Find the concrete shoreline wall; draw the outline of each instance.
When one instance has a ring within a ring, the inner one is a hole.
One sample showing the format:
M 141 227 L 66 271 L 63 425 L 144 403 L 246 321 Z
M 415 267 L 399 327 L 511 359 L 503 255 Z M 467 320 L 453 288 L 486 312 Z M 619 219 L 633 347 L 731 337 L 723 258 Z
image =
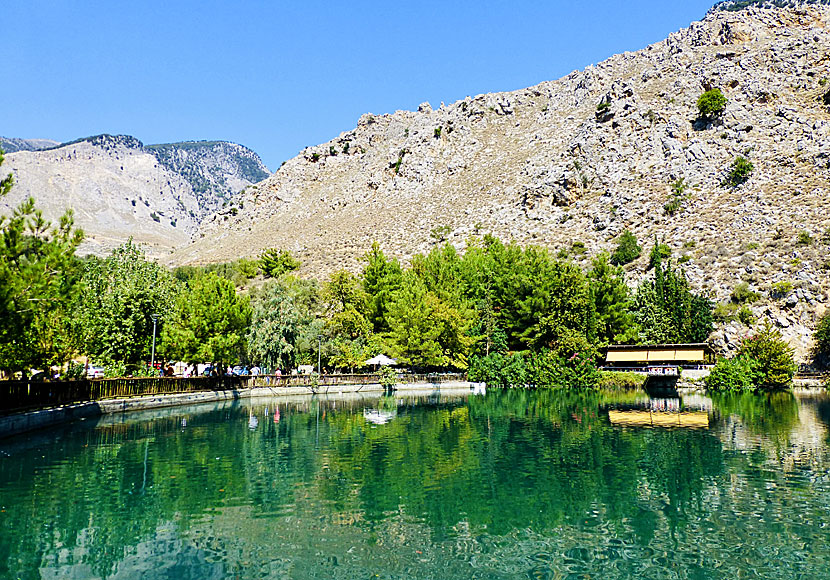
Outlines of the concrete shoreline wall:
M 221 391 L 208 391 L 162 395 L 151 395 L 120 399 L 111 399 L 67 405 L 59 407 L 26 412 L 0 417 L 0 437 L 5 437 L 52 426 L 79 419 L 95 418 L 106 415 L 161 408 L 248 399 L 292 396 L 335 395 L 346 393 L 381 393 L 385 390 L 379 383 L 372 384 L 319 386 L 315 388 L 310 386 L 275 387 L 260 387 Z M 470 383 L 462 381 L 435 383 L 416 383 L 400 385 L 395 392 L 399 394 L 423 394 L 437 390 L 456 391 L 463 389 L 469 390 Z

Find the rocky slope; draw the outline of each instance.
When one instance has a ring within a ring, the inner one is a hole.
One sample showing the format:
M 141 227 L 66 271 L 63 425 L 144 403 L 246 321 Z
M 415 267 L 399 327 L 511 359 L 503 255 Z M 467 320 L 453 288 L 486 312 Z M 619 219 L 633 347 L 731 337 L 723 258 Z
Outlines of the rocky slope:
M 435 110 L 425 103 L 415 112 L 363 116 L 355 129 L 321 145 L 309 148 L 202 225 L 196 243 L 177 254 L 180 261 L 226 260 L 276 245 L 297 252 L 310 272 L 320 274 L 340 267 L 357 268 L 359 256 L 377 239 L 388 252 L 404 259 L 445 237 L 459 246 L 484 233 L 555 248 L 570 248 L 575 240 L 584 242 L 588 255 L 613 248 L 616 237 L 628 227 L 648 246 L 655 237 L 666 241 L 696 287 L 723 301 L 742 280 L 763 297 L 752 307 L 756 316 L 780 326 L 803 359 L 810 344 L 810 330 L 827 305 L 830 238 L 830 95 L 830 8 L 812 5 L 783 9 L 750 7 L 740 11 L 712 10 L 706 18 L 641 51 L 621 54 L 558 80 L 510 93 L 478 95 Z M 710 87 L 720 87 L 729 99 L 724 115 L 714 123 L 698 119 L 697 98 Z M 723 185 L 731 164 L 740 155 L 755 164 L 749 180 L 736 188 Z M 733 321 L 712 337 L 717 345 L 728 350 L 749 329 Z M 689 185 L 678 211 L 671 216 L 663 209 L 678 179 Z M 645 274 L 645 256 L 628 267 L 633 283 Z
M 40 150 L 21 150 L 7 155 L 2 170 L 14 172 L 16 185 L 5 199 L 0 200 L 0 213 L 7 213 L 26 196 L 34 196 L 46 216 L 54 220 L 68 208 L 74 208 L 77 224 L 87 233 L 82 252 L 105 253 L 131 236 L 155 255 L 167 254 L 172 248 L 187 243 L 202 218 L 213 213 L 245 187 L 269 176 L 268 171 L 254 152 L 242 146 L 225 142 L 192 142 L 146 146 L 131 136 L 100 135 Z

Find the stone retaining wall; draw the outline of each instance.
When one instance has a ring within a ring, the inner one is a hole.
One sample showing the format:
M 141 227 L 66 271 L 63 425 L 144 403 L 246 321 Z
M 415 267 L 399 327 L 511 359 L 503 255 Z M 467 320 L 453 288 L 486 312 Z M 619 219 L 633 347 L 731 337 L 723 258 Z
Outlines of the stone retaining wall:
M 262 387 L 224 391 L 211 391 L 165 395 L 153 395 L 122 399 L 111 399 L 70 405 L 54 408 L 15 414 L 0 418 L 0 438 L 51 426 L 73 420 L 127 412 L 195 404 L 257 398 L 306 395 L 329 395 L 347 393 L 372 393 L 383 392 L 384 388 L 379 384 L 374 384 L 323 386 L 315 388 L 308 386 L 282 387 L 278 388 Z M 469 383 L 462 381 L 437 383 L 417 383 L 402 385 L 396 390 L 400 394 L 420 394 L 438 389 L 447 390 L 469 389 Z

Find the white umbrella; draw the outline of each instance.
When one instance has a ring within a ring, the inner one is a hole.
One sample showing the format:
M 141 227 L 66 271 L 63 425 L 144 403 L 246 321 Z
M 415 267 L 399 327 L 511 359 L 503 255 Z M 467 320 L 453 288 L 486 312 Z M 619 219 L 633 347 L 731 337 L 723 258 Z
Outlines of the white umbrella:
M 388 366 L 397 364 L 397 361 L 382 354 L 376 356 L 365 361 L 364 363 L 366 366 L 373 365 Z

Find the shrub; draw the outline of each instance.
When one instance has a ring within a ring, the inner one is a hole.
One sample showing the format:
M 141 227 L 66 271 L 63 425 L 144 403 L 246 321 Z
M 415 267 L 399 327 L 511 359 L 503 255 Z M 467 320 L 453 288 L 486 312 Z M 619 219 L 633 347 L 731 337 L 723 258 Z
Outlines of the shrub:
M 388 366 L 381 366 L 378 372 L 378 376 L 379 384 L 387 390 L 392 390 L 398 383 L 398 375 L 395 370 Z
M 160 219 L 159 215 L 154 212 L 153 211 L 150 215 L 151 219 L 156 222 L 159 223 L 160 223 Z
M 793 284 L 788 279 L 783 281 L 776 282 L 771 285 L 771 294 L 775 297 L 781 298 L 787 295 L 791 292 L 793 288 Z
M 738 320 L 743 324 L 747 326 L 751 326 L 755 322 L 756 318 L 751 309 L 747 305 L 743 305 L 739 310 L 737 314 Z
M 599 371 L 597 387 L 602 390 L 613 389 L 630 390 L 642 388 L 648 375 L 643 373 L 608 371 Z
M 734 188 L 746 182 L 751 174 L 754 168 L 753 164 L 749 160 L 742 156 L 738 156 L 731 164 L 724 183 L 729 186 Z
M 797 245 L 806 246 L 812 245 L 813 239 L 809 232 L 805 230 L 801 230 L 798 234 L 796 243 Z
M 684 178 L 680 178 L 671 184 L 671 189 L 672 193 L 670 199 L 664 206 L 664 210 L 667 214 L 672 215 L 680 208 L 685 200 L 685 190 L 688 188 Z
M 697 106 L 701 117 L 708 119 L 712 119 L 721 115 L 724 111 L 728 101 L 719 88 L 714 88 L 704 92 L 698 99 Z
M 738 356 L 731 359 L 720 358 L 715 366 L 704 380 L 707 389 L 714 391 L 756 391 L 755 379 L 757 363 L 750 358 Z
M 430 230 L 430 237 L 437 243 L 443 242 L 447 240 L 452 230 L 451 226 L 445 224 L 445 225 L 436 226 Z
M 607 101 L 603 101 L 597 105 L 596 110 L 599 112 L 604 112 L 611 108 L 611 103 Z
M 613 265 L 621 265 L 629 263 L 636 259 L 641 255 L 642 249 L 637 243 L 637 239 L 629 230 L 625 230 L 620 236 L 617 247 L 611 256 L 610 260 Z
M 586 251 L 586 247 L 583 241 L 577 241 L 572 244 L 571 251 L 574 256 L 583 255 Z
M 814 344 L 813 353 L 817 362 L 823 362 L 830 358 L 830 311 L 828 311 L 821 318 L 814 334 Z
M 746 282 L 740 282 L 733 290 L 731 294 L 731 301 L 737 304 L 742 304 L 756 302 L 760 297 L 757 293 L 749 289 L 749 284 Z
M 434 137 L 436 138 L 440 138 L 442 133 L 442 128 L 443 127 L 439 126 L 434 129 Z
M 714 307 L 713 314 L 714 321 L 725 323 L 733 321 L 737 319 L 737 313 L 738 309 L 737 305 L 731 302 L 723 302 L 718 304 Z
M 655 237 L 655 243 L 651 251 L 649 259 L 649 269 L 654 268 L 659 263 L 671 256 L 671 248 L 667 244 L 658 242 Z
M 298 269 L 301 264 L 298 260 L 293 257 L 289 251 L 275 248 L 271 248 L 264 251 L 261 255 L 259 260 L 260 266 L 265 276 L 274 278 L 278 277 L 284 273 Z
M 585 389 L 591 389 L 596 387 L 599 381 L 599 372 L 596 366 L 594 358 L 591 353 L 578 351 L 567 357 L 555 351 L 545 351 L 530 356 L 527 370 L 529 383 L 539 387 L 551 387 Z
M 515 387 L 523 387 L 527 385 L 527 366 L 523 354 L 504 355 L 499 353 L 492 353 L 483 357 L 475 355 L 471 357 L 468 372 L 469 380 L 475 382 L 485 382 L 490 386 Z
M 795 362 L 793 349 L 789 345 L 782 337 L 780 332 L 767 323 L 762 330 L 742 342 L 737 355 L 752 358 L 758 363 L 757 374 L 754 378 L 757 387 L 766 390 L 771 390 L 785 388 L 790 385 L 797 366 Z

